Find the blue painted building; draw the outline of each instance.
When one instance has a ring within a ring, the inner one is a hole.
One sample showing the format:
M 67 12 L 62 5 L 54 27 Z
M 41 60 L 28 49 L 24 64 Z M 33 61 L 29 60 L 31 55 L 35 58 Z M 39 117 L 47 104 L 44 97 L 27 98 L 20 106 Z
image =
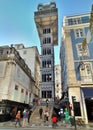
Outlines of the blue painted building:
M 90 13 L 86 13 L 88 14 L 82 14 L 70 16 L 65 16 L 63 20 L 62 35 L 62 40 L 60 50 L 60 56 L 62 71 L 62 83 L 63 91 L 68 91 L 69 102 L 72 104 L 72 96 L 75 96 L 76 100 L 74 105 L 73 103 L 73 107 L 75 108 L 75 114 L 76 118 L 81 118 L 86 124 L 90 121 L 93 121 L 93 105 L 92 107 L 93 101 L 93 36 L 90 32 L 90 21 L 91 17 Z M 73 111 L 71 111 L 72 116 L 73 115 Z

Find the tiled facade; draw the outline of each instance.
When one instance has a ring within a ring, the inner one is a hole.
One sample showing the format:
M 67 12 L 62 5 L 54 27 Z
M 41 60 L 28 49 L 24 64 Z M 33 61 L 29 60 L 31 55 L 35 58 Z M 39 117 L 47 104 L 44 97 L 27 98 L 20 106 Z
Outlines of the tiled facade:
M 77 105 L 75 111 L 76 109 L 77 115 L 76 113 L 76 118 L 81 118 L 86 122 L 84 123 L 88 123 L 88 121 L 92 120 L 93 116 L 91 115 L 90 117 L 90 113 L 88 111 L 89 108 L 91 109 L 91 113 L 93 112 L 91 104 L 93 95 L 93 94 L 90 93 L 91 90 L 93 93 L 93 54 L 92 52 L 93 48 L 93 44 L 90 43 L 89 39 L 87 39 L 88 32 L 89 30 L 90 18 L 90 14 L 88 13 L 86 14 L 85 14 L 69 16 L 64 17 L 63 21 L 62 34 L 61 54 L 61 58 L 62 74 L 62 81 L 63 91 L 68 90 L 69 100 L 71 104 L 72 102 L 72 96 L 75 96 L 76 98 L 76 104 L 78 104 L 78 108 Z M 86 41 L 84 44 L 84 39 L 86 39 Z M 90 107 L 89 107 L 88 106 L 90 102 Z M 73 112 L 72 110 L 72 114 L 73 116 Z

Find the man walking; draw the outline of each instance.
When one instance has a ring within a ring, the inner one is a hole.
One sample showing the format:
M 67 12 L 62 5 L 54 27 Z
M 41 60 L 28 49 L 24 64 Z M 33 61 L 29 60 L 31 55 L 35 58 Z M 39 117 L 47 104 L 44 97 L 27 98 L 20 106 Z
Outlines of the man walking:
M 26 126 L 27 124 L 28 113 L 26 109 L 23 111 L 23 126 L 22 127 Z
M 39 110 L 40 119 L 42 119 L 42 115 L 43 111 L 42 106 Z

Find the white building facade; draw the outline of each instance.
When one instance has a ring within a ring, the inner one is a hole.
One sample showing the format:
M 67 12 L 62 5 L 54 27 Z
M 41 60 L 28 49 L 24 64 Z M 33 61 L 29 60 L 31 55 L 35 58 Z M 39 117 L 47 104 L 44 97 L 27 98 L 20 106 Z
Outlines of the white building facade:
M 7 47 L 9 46 L 5 47 L 0 47 L 0 101 L 4 100 L 8 100 L 17 102 L 21 103 L 30 104 L 31 100 L 31 96 L 33 87 L 34 87 L 35 83 L 34 79 L 31 74 L 31 71 L 25 63 L 24 61 L 20 56 L 18 52 L 17 52 L 15 48 L 11 47 Z
M 19 53 L 21 57 L 22 57 L 24 61 L 30 69 L 31 71 L 31 73 L 35 81 L 35 87 L 34 85 L 32 92 L 33 90 L 33 94 L 31 98 L 34 99 L 32 98 L 39 97 L 40 93 L 40 56 L 38 50 L 36 46 L 30 47 L 24 47 L 24 45 L 22 44 L 17 44 L 15 45 L 14 46 Z
M 61 80 L 62 82 L 61 75 L 61 66 L 59 65 L 55 65 L 55 95 L 56 99 L 60 99 L 62 96 L 62 85 Z

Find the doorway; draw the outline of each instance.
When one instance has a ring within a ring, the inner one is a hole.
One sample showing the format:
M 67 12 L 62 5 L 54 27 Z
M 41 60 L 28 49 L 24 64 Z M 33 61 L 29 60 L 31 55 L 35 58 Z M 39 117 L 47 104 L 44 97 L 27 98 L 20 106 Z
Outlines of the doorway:
M 89 122 L 93 122 L 93 99 L 91 98 L 86 98 L 85 100 L 87 112 L 88 120 Z

